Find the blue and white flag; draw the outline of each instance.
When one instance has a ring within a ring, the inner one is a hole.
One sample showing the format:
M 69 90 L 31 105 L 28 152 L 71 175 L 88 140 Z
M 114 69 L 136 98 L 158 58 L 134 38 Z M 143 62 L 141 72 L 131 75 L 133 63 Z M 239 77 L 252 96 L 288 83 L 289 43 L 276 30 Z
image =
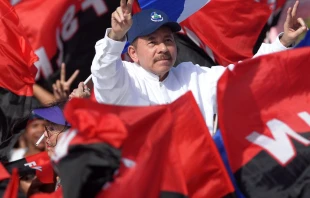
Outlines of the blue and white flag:
M 181 22 L 197 11 L 209 2 L 211 0 L 138 0 L 141 9 L 145 9 L 152 8 L 158 9 L 164 12 L 168 15 L 170 20 L 174 21 Z

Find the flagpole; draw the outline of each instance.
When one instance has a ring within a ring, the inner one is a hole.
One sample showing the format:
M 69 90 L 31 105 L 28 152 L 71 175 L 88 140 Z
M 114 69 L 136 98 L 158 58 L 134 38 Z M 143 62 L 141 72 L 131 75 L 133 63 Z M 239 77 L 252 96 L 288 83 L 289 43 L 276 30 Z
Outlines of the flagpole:
M 218 124 L 218 114 L 215 114 L 215 117 L 213 130 L 213 134 L 214 136 L 217 130 Z
M 92 77 L 92 73 L 84 82 L 84 85 L 86 85 Z

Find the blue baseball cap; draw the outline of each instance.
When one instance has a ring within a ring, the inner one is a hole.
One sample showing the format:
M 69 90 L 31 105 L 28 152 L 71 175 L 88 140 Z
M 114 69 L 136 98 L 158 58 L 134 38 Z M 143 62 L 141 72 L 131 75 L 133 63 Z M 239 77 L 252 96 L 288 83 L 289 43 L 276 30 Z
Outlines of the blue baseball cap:
M 54 123 L 65 126 L 71 126 L 66 120 L 64 116 L 63 111 L 57 106 L 51 106 L 53 107 L 42 108 L 38 108 L 33 110 L 33 114 L 34 114 L 44 119 L 53 123 Z
M 163 12 L 159 10 L 155 9 L 146 9 L 132 16 L 133 23 L 131 27 L 127 33 L 128 41 L 130 43 L 132 43 L 135 39 L 139 37 L 148 35 L 154 32 L 159 28 L 163 26 L 165 26 L 169 27 L 172 31 L 173 32 L 177 32 L 181 30 L 181 26 L 176 22 L 170 21 L 167 15 Z

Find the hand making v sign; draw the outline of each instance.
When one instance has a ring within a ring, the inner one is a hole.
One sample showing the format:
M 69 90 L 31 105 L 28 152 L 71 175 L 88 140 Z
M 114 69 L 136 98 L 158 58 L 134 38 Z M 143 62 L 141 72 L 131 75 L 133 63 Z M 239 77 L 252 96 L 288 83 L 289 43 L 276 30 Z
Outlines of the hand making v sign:
M 120 3 L 120 7 L 117 8 L 112 14 L 111 19 L 111 23 L 112 29 L 108 36 L 112 39 L 117 41 L 121 41 L 125 39 L 124 38 L 127 32 L 130 28 L 132 24 L 132 11 L 133 1 L 135 0 L 121 0 Z

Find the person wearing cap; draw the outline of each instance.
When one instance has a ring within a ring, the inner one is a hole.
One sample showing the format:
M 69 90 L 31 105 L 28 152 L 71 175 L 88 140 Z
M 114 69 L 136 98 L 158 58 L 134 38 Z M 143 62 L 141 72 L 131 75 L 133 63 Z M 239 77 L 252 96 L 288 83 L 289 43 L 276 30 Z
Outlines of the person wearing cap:
M 48 155 L 51 157 L 54 153 L 55 146 L 56 146 L 59 139 L 67 129 L 69 129 L 71 125 L 67 122 L 64 116 L 63 111 L 63 105 L 61 104 L 56 105 L 54 104 L 53 106 L 47 107 L 34 109 L 33 112 L 36 115 L 47 121 L 45 128 L 44 134 L 45 138 L 46 148 Z
M 133 0 L 121 0 L 120 5 L 111 16 L 111 28 L 107 29 L 105 37 L 97 42 L 95 46 L 96 53 L 91 66 L 92 78 L 94 86 L 94 93 L 97 101 L 101 103 L 136 106 L 139 105 L 151 105 L 171 103 L 186 92 L 191 90 L 205 120 L 210 132 L 213 132 L 213 118 L 217 111 L 216 94 L 217 81 L 226 68 L 222 66 L 216 66 L 209 68 L 205 67 L 201 67 L 190 62 L 184 62 L 173 68 L 177 54 L 177 50 L 173 34 L 181 30 L 180 24 L 169 20 L 168 16 L 162 11 L 154 9 L 143 10 L 135 15 L 131 16 Z M 296 15 L 298 4 L 297 0 L 294 7 L 288 10 L 286 22 L 284 26 L 284 31 L 274 43 L 270 44 L 262 44 L 258 52 L 255 56 L 285 50 L 295 42 L 299 35 L 307 30 L 304 21 L 300 18 L 296 19 Z M 127 51 L 134 63 L 122 61 L 121 55 L 127 41 L 130 43 Z M 228 66 L 232 69 L 233 65 Z

